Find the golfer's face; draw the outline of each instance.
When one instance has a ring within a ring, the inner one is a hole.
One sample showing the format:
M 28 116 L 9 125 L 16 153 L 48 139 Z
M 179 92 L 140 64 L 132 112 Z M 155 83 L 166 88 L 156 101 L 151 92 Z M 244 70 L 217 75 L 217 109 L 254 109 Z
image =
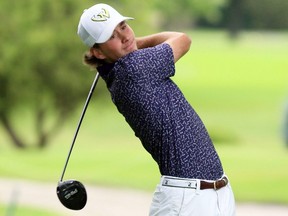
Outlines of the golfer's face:
M 118 24 L 113 33 L 111 37 L 108 41 L 104 43 L 99 45 L 99 47 L 104 57 L 107 62 L 114 62 L 120 58 L 128 54 L 133 51 L 137 50 L 137 47 L 134 33 L 130 26 L 124 21 L 119 24 Z

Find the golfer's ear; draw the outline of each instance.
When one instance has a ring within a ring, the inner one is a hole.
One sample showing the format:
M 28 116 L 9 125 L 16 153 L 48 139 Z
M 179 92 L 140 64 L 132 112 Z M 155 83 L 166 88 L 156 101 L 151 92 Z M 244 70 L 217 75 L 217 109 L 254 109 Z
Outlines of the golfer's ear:
M 106 57 L 102 52 L 100 49 L 92 47 L 91 49 L 90 47 L 90 53 L 95 57 L 98 59 L 105 59 Z

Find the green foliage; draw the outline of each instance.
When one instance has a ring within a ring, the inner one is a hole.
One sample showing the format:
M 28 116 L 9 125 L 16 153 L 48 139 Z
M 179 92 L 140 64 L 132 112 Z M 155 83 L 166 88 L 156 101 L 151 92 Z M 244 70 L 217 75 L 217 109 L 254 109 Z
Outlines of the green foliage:
M 76 34 L 79 12 L 79 3 L 72 1 L 61 1 L 53 2 L 45 0 L 39 1 L 30 0 L 22 1 L 11 0 L 8 4 L 6 0 L 0 3 L 2 20 L 5 20 L 5 28 L 1 28 L 0 40 L 5 42 L 0 45 L 2 52 L 0 60 L 0 75 L 1 87 L 0 118 L 13 138 L 17 137 L 17 133 L 13 129 L 11 118 L 15 110 L 27 107 L 36 115 L 34 117 L 39 137 L 37 141 L 39 145 L 45 145 L 49 134 L 71 114 L 87 94 L 93 74 L 88 72 L 84 73 L 85 67 L 83 67 L 81 57 L 81 43 Z M 54 124 L 48 128 L 46 124 L 47 113 L 53 111 L 57 117 Z M 23 142 L 23 138 L 18 138 L 19 142 Z
M 169 0 L 163 1 L 159 0 L 155 2 L 160 15 L 158 18 L 161 20 L 161 25 L 165 28 L 171 28 L 175 29 L 191 27 L 200 17 L 207 20 L 212 23 L 218 22 L 221 16 L 219 8 L 225 4 L 225 0 L 185 0 L 177 1 Z
M 7 79 L 8 92 L 12 92 L 9 98 L 15 103 L 40 105 L 47 106 L 47 97 L 56 104 L 62 103 L 63 98 L 67 105 L 66 109 L 69 110 L 72 106 L 72 98 L 82 96 L 81 87 L 88 80 L 87 76 L 81 75 L 83 68 L 81 63 L 81 59 L 77 53 L 77 48 L 79 49 L 79 41 L 76 34 L 76 26 L 77 20 L 75 16 L 77 9 L 77 5 L 67 1 L 54 2 L 48 1 L 10 1 L 6 7 L 1 7 L 2 14 L 7 13 L 6 23 L 7 27 L 1 36 L 6 43 L 1 43 L 1 50 L 4 50 L 1 60 L 1 74 L 5 74 Z M 62 96 L 68 92 L 67 98 Z M 10 109 L 14 107 L 6 107 Z
M 288 6 L 288 1 L 286 0 L 244 0 L 245 4 L 244 4 L 247 17 L 246 19 L 247 23 L 250 28 L 273 29 L 283 29 L 283 28 L 287 29 L 288 27 L 288 12 L 287 14 Z

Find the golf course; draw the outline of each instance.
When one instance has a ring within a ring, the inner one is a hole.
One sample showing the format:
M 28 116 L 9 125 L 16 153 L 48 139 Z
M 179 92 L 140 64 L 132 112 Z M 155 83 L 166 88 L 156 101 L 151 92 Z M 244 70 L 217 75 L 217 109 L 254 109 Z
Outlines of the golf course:
M 231 40 L 225 31 L 198 30 L 188 32 L 192 39 L 191 49 L 176 65 L 176 74 L 172 79 L 180 88 L 188 100 L 203 120 L 212 138 L 226 173 L 230 180 L 237 202 L 247 203 L 251 202 L 288 205 L 288 170 L 288 148 L 285 144 L 283 138 L 284 107 L 288 100 L 288 60 L 288 32 L 243 32 L 237 40 Z M 87 111 L 84 119 L 65 175 L 65 179 L 76 179 L 85 184 L 122 189 L 137 189 L 152 193 L 160 177 L 157 165 L 146 151 L 112 103 L 108 91 L 100 97 L 97 93 L 97 89 L 105 87 L 104 80 L 100 80 Z M 55 183 L 55 188 L 60 177 L 81 111 L 81 105 L 78 114 L 74 115 L 54 137 L 51 144 L 45 149 L 30 148 L 24 151 L 13 148 L 8 137 L 0 126 L 0 178 L 24 179 L 48 183 Z M 22 133 L 27 135 L 27 140 L 34 129 L 28 111 L 20 109 L 14 119 Z M 47 216 L 58 215 L 53 213 L 49 214 L 34 209 L 18 207 L 22 211 L 14 216 L 36 215 Z M 0 215 L 4 215 L 8 206 L 0 205 Z M 85 86 L 87 94 L 91 86 Z

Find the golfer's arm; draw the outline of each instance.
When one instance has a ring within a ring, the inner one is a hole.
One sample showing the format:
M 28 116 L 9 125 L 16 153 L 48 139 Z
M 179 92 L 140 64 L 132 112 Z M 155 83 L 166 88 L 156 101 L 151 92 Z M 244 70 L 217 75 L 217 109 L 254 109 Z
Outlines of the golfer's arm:
M 142 48 L 152 47 L 162 43 L 166 43 L 170 45 L 173 51 L 174 58 L 174 62 L 177 62 L 181 57 L 187 53 L 190 48 L 191 43 L 191 39 L 184 33 L 174 32 L 162 32 L 160 33 L 151 35 L 143 37 L 137 38 L 136 37 L 137 45 L 138 49 L 144 49 Z

